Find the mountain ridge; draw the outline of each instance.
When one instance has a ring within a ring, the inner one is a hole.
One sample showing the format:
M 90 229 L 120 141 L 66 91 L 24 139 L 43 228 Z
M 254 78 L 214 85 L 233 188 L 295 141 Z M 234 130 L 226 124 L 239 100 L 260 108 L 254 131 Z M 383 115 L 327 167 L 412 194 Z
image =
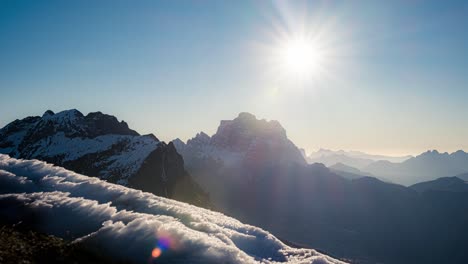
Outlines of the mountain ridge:
M 166 144 L 152 134 L 143 136 L 128 127 L 124 121 L 119 122 L 116 117 L 98 112 L 91 112 L 85 116 L 75 108 L 55 113 L 49 109 L 41 116 L 35 116 L 13 121 L 0 130 L 0 152 L 16 158 L 39 159 L 85 174 L 171 198 L 180 199 L 204 206 L 209 206 L 208 198 L 204 192 L 184 169 L 184 162 L 172 143 Z
M 378 161 L 373 163 L 362 169 L 362 170 L 377 176 L 385 177 L 391 181 L 406 185 L 412 185 L 421 182 L 429 181 L 437 179 L 437 178 L 452 175 L 456 175 L 468 172 L 468 154 L 462 150 L 459 150 L 451 153 L 445 152 L 441 153 L 436 150 L 429 150 L 409 159 L 401 163 L 394 163 L 387 161 Z

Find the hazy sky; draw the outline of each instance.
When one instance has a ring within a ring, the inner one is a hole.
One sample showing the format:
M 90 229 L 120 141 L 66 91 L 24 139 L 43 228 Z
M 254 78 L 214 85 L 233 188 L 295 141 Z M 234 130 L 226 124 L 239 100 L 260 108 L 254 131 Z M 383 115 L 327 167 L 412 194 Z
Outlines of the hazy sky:
M 248 111 L 262 118 L 279 120 L 286 129 L 290 138 L 299 146 L 311 151 L 321 147 L 335 149 L 349 149 L 386 154 L 415 154 L 431 148 L 447 151 L 468 148 L 468 1 L 312 1 L 308 2 L 228 1 L 5 1 L 0 1 L 0 125 L 30 115 L 39 115 L 49 108 L 55 111 L 76 108 L 85 114 L 91 111 L 103 111 L 126 121 L 140 133 L 152 133 L 166 141 L 178 137 L 185 140 L 202 130 L 210 134 L 214 133 L 221 119 L 233 119 L 239 112 Z M 300 79 L 290 75 L 273 54 L 287 41 L 302 32 L 312 38 L 321 55 L 319 69 L 311 70 L 309 78 Z

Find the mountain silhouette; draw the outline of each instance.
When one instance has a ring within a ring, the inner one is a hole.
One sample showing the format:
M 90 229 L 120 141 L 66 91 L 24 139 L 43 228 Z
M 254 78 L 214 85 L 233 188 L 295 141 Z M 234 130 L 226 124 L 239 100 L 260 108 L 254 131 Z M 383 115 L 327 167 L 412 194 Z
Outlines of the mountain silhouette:
M 439 262 L 462 263 L 468 259 L 459 254 L 468 240 L 468 230 L 461 220 L 468 218 L 468 201 L 461 192 L 455 195 L 445 192 L 419 192 L 411 188 L 382 181 L 376 178 L 358 174 L 352 179 L 346 179 L 320 163 L 306 164 L 299 148 L 287 138 L 285 129 L 277 122 L 256 119 L 253 115 L 244 113 L 232 120 L 222 121 L 213 137 L 201 132 L 185 143 L 179 140 L 172 141 L 186 162 L 186 168 L 210 195 L 213 202 L 223 212 L 251 224 L 260 226 L 289 241 L 319 249 L 334 255 L 362 263 L 430 263 Z
M 456 175 L 468 172 L 468 153 L 461 150 L 451 153 L 440 153 L 436 150 L 428 151 L 417 156 L 409 159 L 401 163 L 394 163 L 387 161 L 378 161 L 373 163 L 362 169 L 362 171 L 368 172 L 378 177 L 383 177 L 393 182 L 405 185 L 411 185 L 420 182 L 435 180 L 436 179 L 443 176 L 447 176 Z

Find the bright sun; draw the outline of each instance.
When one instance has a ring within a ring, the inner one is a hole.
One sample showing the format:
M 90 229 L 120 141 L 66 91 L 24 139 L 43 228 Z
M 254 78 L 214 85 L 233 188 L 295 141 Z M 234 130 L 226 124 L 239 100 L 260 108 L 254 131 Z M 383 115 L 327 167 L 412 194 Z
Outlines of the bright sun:
M 267 79 L 273 86 L 304 89 L 320 88 L 324 82 L 336 81 L 335 77 L 342 68 L 343 59 L 351 58 L 346 54 L 352 42 L 341 39 L 349 34 L 340 29 L 336 17 L 329 17 L 321 12 L 320 7 L 309 11 L 307 4 L 295 6 L 289 5 L 290 1 L 278 1 L 277 9 L 279 17 L 272 17 L 271 28 L 266 29 L 263 41 L 256 43 L 255 53 L 260 55 L 264 63 L 261 67 L 267 75 Z
M 283 66 L 285 71 L 294 76 L 302 79 L 310 77 L 312 75 L 316 75 L 320 68 L 323 61 L 323 55 L 319 47 L 316 46 L 312 40 L 310 40 L 303 38 L 294 38 L 296 39 L 291 39 L 284 42 L 279 49 L 279 56 L 280 62 Z

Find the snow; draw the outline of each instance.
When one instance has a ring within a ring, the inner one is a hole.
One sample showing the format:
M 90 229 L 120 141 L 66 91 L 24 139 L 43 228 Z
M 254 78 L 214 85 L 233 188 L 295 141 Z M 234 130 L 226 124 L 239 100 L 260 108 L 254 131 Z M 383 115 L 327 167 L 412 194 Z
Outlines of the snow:
M 114 170 L 119 171 L 125 178 L 121 178 L 119 181 L 120 184 L 126 185 L 126 181 L 128 177 L 136 173 L 141 166 L 144 160 L 148 157 L 150 153 L 154 151 L 160 143 L 150 136 L 122 136 L 129 139 L 129 143 L 126 149 L 112 156 L 107 160 L 113 163 L 103 172 L 103 178 L 107 172 L 111 172 Z
M 150 136 L 109 135 L 105 135 L 92 138 L 86 138 L 76 137 L 72 138 L 66 137 L 63 132 L 59 132 L 52 136 L 42 139 L 33 145 L 31 149 L 36 149 L 34 153 L 30 157 L 54 157 L 58 156 L 62 157 L 62 162 L 73 161 L 88 154 L 99 153 L 110 149 L 120 143 L 126 143 L 126 148 L 116 154 L 96 163 L 97 167 L 101 163 L 110 164 L 107 170 L 103 171 L 101 177 L 106 178 L 110 176 L 115 171 L 127 178 L 136 173 L 142 163 L 151 152 L 155 150 L 160 143 Z
M 18 147 L 23 140 L 27 133 L 27 130 L 23 130 L 12 134 L 5 138 L 4 142 L 8 142 L 12 145 L 11 146 L 2 148 L 0 148 L 0 153 L 10 153 L 18 149 Z
M 297 249 L 287 246 L 269 233 L 259 228 L 241 223 L 237 220 L 212 211 L 110 183 L 91 177 L 84 176 L 37 160 L 22 160 L 11 158 L 6 155 L 0 155 L 0 210 L 0 217 L 14 223 L 22 220 L 32 214 L 42 220 L 38 227 L 40 231 L 83 243 L 120 261 L 126 260 L 138 263 L 151 261 L 151 251 L 157 247 L 163 253 L 157 258 L 158 263 L 284 263 L 343 263 L 310 249 Z

